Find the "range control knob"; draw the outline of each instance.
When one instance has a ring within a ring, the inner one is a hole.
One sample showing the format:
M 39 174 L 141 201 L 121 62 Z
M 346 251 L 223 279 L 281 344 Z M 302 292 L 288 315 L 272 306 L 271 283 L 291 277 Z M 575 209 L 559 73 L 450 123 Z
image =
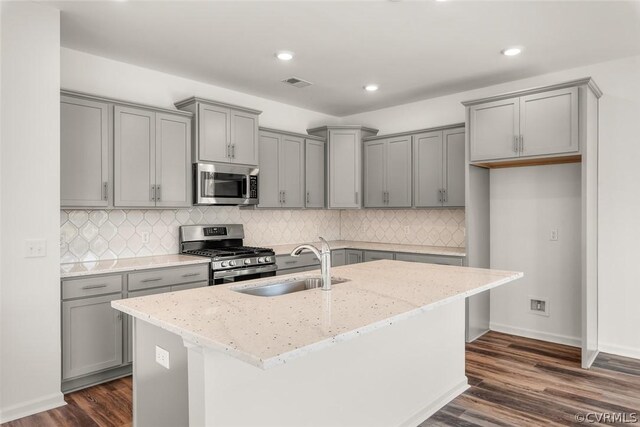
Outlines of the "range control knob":
M 229 265 L 232 266 L 236 266 L 236 262 L 235 260 L 231 260 L 230 262 L 229 260 Z
M 244 262 L 245 265 L 247 265 L 251 264 L 251 260 L 249 259 L 245 259 Z
M 265 262 L 265 258 L 263 257 L 259 257 L 257 261 L 259 262 L 257 263 L 263 263 Z
M 265 257 L 265 262 L 270 262 L 272 261 L 271 257 Z
M 227 267 L 228 265 L 229 264 L 225 261 L 224 261 L 222 262 L 221 263 L 221 267 Z

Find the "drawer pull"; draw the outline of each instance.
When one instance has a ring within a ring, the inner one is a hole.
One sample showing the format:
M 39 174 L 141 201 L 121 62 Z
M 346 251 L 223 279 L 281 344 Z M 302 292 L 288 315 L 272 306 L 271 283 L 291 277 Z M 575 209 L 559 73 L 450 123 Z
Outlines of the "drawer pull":
M 142 283 L 155 282 L 162 280 L 162 278 L 154 278 L 152 279 L 145 279 L 141 281 Z
M 103 288 L 107 287 L 107 284 L 97 284 L 93 285 L 87 285 L 82 287 L 82 290 L 87 290 Z
M 186 273 L 188 274 L 183 274 L 182 276 L 183 278 L 192 277 L 200 276 L 201 273 Z
M 285 264 L 295 264 L 299 262 L 297 261 L 294 260 L 290 261 L 285 261 Z

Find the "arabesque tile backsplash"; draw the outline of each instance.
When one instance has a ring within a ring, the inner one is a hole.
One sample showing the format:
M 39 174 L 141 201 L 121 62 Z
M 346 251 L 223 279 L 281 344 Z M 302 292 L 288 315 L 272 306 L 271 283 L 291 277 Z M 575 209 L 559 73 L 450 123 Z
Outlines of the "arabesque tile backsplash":
M 178 253 L 178 229 L 180 225 L 201 224 L 243 223 L 245 231 L 245 244 L 261 246 L 312 241 L 322 236 L 329 240 L 352 240 L 457 247 L 464 246 L 464 209 L 414 209 L 380 210 L 372 209 L 352 210 L 250 210 L 234 207 L 196 207 L 189 209 L 161 210 L 62 210 L 60 219 L 61 231 L 61 263 Z

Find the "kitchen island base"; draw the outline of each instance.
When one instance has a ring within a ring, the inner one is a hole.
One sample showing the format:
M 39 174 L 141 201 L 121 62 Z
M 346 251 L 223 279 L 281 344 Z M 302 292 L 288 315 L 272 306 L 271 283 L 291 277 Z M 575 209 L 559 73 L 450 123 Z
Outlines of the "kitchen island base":
M 368 426 L 408 426 L 415 427 L 467 388 L 467 379 L 465 375 L 465 331 L 464 300 L 458 300 L 417 314 L 364 334 L 358 338 L 327 345 L 325 349 L 307 354 L 266 370 L 229 356 L 223 352 L 196 345 L 188 345 L 189 426 Z M 164 406 L 156 401 L 156 409 Z

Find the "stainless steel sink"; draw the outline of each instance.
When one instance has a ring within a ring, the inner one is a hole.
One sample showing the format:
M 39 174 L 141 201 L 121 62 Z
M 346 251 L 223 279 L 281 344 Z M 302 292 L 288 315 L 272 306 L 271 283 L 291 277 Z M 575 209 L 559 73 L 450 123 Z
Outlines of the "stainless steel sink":
M 319 277 L 309 277 L 302 279 L 297 279 L 246 288 L 230 289 L 236 292 L 257 296 L 270 297 L 282 295 L 322 287 L 322 279 Z M 349 280 L 338 278 L 332 278 L 331 283 L 334 284 L 342 283 Z

